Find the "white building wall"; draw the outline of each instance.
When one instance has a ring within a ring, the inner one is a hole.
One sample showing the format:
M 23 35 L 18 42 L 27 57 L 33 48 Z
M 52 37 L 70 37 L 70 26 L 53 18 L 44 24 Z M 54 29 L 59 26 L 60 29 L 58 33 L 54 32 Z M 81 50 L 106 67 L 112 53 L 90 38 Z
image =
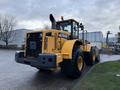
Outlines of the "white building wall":
M 98 32 L 88 32 L 84 34 L 84 39 L 88 41 L 94 46 L 96 46 L 100 49 L 101 49 L 103 42 L 103 33 L 100 31 L 96 31 Z M 82 40 L 82 33 L 80 33 L 80 37 Z
M 108 38 L 109 42 L 111 42 L 115 43 L 119 40 L 118 39 L 117 37 L 110 37 Z M 106 37 L 104 37 L 103 42 L 106 43 Z
M 84 39 L 87 40 L 91 42 L 103 42 L 103 35 L 101 31 L 97 31 L 99 32 L 88 32 L 84 34 Z M 80 33 L 80 38 L 82 38 L 82 33 Z

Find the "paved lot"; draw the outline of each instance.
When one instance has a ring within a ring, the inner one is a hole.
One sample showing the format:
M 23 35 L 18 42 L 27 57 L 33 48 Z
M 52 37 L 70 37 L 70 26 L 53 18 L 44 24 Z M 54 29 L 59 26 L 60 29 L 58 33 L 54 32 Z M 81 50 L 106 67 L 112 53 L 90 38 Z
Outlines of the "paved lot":
M 66 77 L 61 74 L 60 71 L 54 72 L 49 72 L 43 73 L 39 72 L 36 68 L 31 67 L 27 65 L 19 64 L 14 61 L 14 57 L 15 51 L 7 50 L 0 50 L 0 90 L 68 90 L 74 86 L 81 78 L 74 80 Z M 83 74 L 87 72 L 90 68 L 91 67 L 87 67 L 85 70 L 85 72 Z
M 49 72 L 43 73 L 39 72 L 36 68 L 31 67 L 27 65 L 19 64 L 14 61 L 14 57 L 15 51 L 9 50 L 0 50 L 0 90 L 68 90 L 74 86 L 82 77 L 78 79 L 74 80 L 66 77 L 61 74 L 60 71 L 53 72 Z M 120 59 L 120 54 L 119 56 L 115 56 L 101 55 L 102 60 L 101 62 L 114 59 Z M 91 68 L 87 66 L 82 76 Z
M 101 54 L 101 62 L 111 61 L 120 60 L 120 55 L 110 55 L 112 54 L 106 55 L 108 54 L 104 55 L 106 54 Z

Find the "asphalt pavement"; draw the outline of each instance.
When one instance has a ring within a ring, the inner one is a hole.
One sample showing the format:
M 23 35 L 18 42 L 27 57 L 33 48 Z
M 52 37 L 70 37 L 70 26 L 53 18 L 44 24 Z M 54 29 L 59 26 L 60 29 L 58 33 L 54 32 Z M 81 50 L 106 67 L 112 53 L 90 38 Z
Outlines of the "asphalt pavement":
M 70 90 L 84 75 L 88 72 L 91 67 L 86 67 L 82 75 L 79 79 L 72 79 L 68 78 L 61 74 L 61 72 L 59 70 L 54 72 L 41 72 L 37 69 L 33 67 L 27 65 L 16 63 L 14 59 L 15 51 L 16 50 L 0 50 L 0 90 Z M 108 61 L 110 56 L 112 59 L 116 60 L 116 59 L 120 59 L 120 55 L 116 56 L 115 57 L 117 58 L 114 58 L 114 56 L 111 56 L 101 55 L 101 62 Z
M 16 63 L 14 59 L 15 51 L 16 50 L 0 50 L 0 90 L 70 90 L 84 75 L 90 68 L 91 67 L 86 67 L 85 70 L 82 75 L 79 79 L 72 79 L 68 78 L 61 74 L 61 72 L 59 70 L 54 72 L 41 72 L 37 69 L 33 67 L 27 65 Z
M 113 61 L 120 60 L 120 55 L 116 55 L 108 54 L 102 54 L 100 55 L 101 59 L 101 63 L 109 61 Z

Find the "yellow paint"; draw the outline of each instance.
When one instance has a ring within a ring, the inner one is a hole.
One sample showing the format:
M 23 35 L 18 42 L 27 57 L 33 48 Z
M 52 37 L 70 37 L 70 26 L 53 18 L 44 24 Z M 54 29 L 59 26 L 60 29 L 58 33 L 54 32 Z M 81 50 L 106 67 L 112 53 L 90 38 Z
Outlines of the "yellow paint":
M 56 53 L 57 58 L 56 63 L 58 64 L 63 61 L 63 57 L 61 53 Z
M 92 46 L 90 45 L 92 44 L 85 44 L 84 46 L 82 45 L 81 47 L 84 52 L 90 52 Z
M 74 44 L 76 41 L 77 40 L 67 40 L 64 44 L 61 51 L 61 54 L 63 54 L 63 58 L 66 59 L 72 59 L 72 52 Z
M 65 31 L 55 30 L 44 30 L 43 32 L 43 36 L 42 49 L 43 53 L 56 53 L 54 54 L 62 52 L 61 51 L 61 49 L 64 43 L 67 39 L 58 37 L 58 33 L 62 33 L 60 32 L 64 33 Z M 50 32 L 52 33 L 52 36 L 46 36 L 46 32 L 47 33 Z M 69 35 L 69 33 L 65 33 L 67 35 Z M 47 47 L 46 48 L 46 46 L 47 46 Z
M 43 42 L 46 43 L 47 43 L 47 49 L 46 47 L 47 53 L 49 53 L 53 52 L 53 50 L 55 50 L 54 37 L 45 37 L 47 38 L 47 42 Z
M 50 29 L 46 29 L 48 30 L 45 29 L 41 30 L 35 30 L 27 33 L 34 33 L 41 32 L 45 33 L 50 32 L 57 33 L 62 32 L 66 34 L 70 35 L 70 33 L 62 30 Z
M 72 59 L 72 53 L 74 45 L 77 40 L 78 39 L 72 40 L 67 40 L 66 38 L 62 38 L 58 35 L 61 33 L 69 36 L 70 34 L 70 33 L 65 31 L 52 29 L 50 30 L 40 30 L 29 32 L 30 33 L 42 32 L 42 48 L 41 46 L 42 50 L 42 53 L 55 54 L 56 54 L 57 58 L 56 57 L 56 62 L 57 64 L 63 61 L 63 59 Z M 81 46 L 84 52 L 85 51 L 90 51 L 91 46 L 92 45 L 88 44 L 83 47 Z M 46 36 L 46 33 L 50 32 L 51 32 L 51 36 Z

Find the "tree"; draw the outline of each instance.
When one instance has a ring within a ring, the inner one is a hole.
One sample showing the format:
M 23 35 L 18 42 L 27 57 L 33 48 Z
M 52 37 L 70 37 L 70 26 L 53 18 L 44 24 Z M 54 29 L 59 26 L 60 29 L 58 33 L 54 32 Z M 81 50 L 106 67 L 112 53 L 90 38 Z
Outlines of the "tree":
M 15 34 L 14 28 L 16 24 L 16 21 L 14 17 L 6 16 L 0 16 L 0 37 L 3 42 L 5 42 L 5 44 L 7 47 L 9 43 L 13 41 Z

